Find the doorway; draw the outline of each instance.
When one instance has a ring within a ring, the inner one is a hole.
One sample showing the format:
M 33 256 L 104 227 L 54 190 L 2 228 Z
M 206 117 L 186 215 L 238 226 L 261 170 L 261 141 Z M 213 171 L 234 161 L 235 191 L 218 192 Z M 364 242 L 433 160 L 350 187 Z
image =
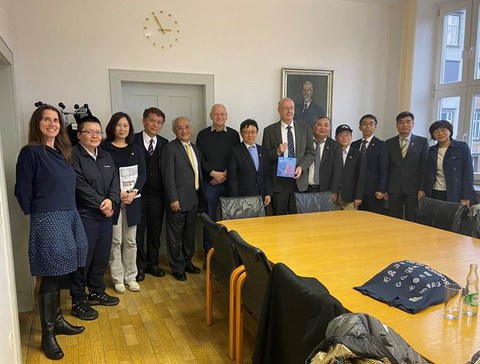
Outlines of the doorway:
M 21 363 L 21 347 L 18 311 L 32 310 L 33 298 L 33 281 L 28 270 L 26 228 L 26 221 L 13 195 L 15 179 L 15 171 L 16 157 L 19 151 L 20 129 L 15 116 L 15 93 L 13 67 L 13 54 L 0 36 L 0 278 L 0 293 L 0 306 L 4 312 L 2 323 L 0 327 L 0 342 L 4 343 L 0 348 L 0 356 L 4 362 Z
M 214 79 L 213 75 L 145 71 L 109 70 L 110 77 L 112 112 L 123 111 L 130 115 L 136 132 L 143 129 L 141 121 L 143 111 L 149 107 L 159 107 L 166 115 L 165 125 L 160 134 L 172 141 L 175 137 L 171 129 L 171 122 L 175 117 L 186 116 L 191 120 L 193 128 L 192 141 L 196 140 L 197 133 L 207 125 L 209 108 L 213 103 L 213 85 Z

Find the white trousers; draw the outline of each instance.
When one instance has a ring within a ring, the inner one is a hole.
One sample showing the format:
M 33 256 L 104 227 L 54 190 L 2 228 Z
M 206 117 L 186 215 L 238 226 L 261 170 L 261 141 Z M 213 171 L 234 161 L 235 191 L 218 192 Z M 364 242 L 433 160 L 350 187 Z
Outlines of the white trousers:
M 126 212 L 124 207 L 121 207 L 117 224 L 113 226 L 112 245 L 109 262 L 111 275 L 114 284 L 135 281 L 137 273 L 136 256 L 137 256 L 136 233 L 136 226 L 128 227 Z

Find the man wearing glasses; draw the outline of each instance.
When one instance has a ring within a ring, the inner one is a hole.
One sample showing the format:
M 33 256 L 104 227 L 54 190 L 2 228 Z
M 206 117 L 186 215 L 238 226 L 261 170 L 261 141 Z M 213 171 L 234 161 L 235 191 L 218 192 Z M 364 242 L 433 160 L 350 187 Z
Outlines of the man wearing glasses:
M 273 191 L 270 170 L 270 162 L 268 156 L 268 151 L 262 146 L 255 144 L 258 130 L 258 125 L 256 121 L 251 119 L 247 119 L 240 124 L 240 133 L 244 143 L 236 145 L 232 150 L 227 169 L 228 173 L 228 183 L 230 196 L 251 196 L 260 195 L 263 197 L 265 206 L 270 204 Z
M 109 153 L 98 147 L 102 140 L 102 128 L 99 120 L 93 116 L 86 116 L 79 121 L 77 135 L 80 142 L 72 148 L 72 164 L 77 176 L 76 195 L 76 204 L 84 226 L 88 242 L 88 252 L 85 267 L 80 268 L 71 275 L 72 315 L 84 320 L 95 320 L 98 316 L 98 312 L 90 306 L 94 305 L 112 306 L 119 304 L 119 299 L 104 292 L 106 287 L 103 278 L 109 259 L 112 241 L 112 219 L 114 208 L 118 208 L 120 187 L 118 173 L 113 160 Z M 85 291 L 85 287 L 88 287 L 88 297 Z
M 167 205 L 166 212 L 166 231 L 168 258 L 173 277 L 179 281 L 185 281 L 187 277 L 185 272 L 192 274 L 200 274 L 200 269 L 194 265 L 191 260 L 195 251 L 195 228 L 201 190 L 201 162 L 199 149 L 191 142 L 192 128 L 190 120 L 185 117 L 178 117 L 172 121 L 172 129 L 177 138 L 164 146 L 162 154 L 162 174 L 166 196 Z
M 307 191 L 308 185 L 308 175 L 307 171 L 309 167 L 315 159 L 315 152 L 313 148 L 313 137 L 312 128 L 306 123 L 302 121 L 294 120 L 295 112 L 295 108 L 293 100 L 289 98 L 285 98 L 279 101 L 277 110 L 280 116 L 280 121 L 270 125 L 264 130 L 262 145 L 268 150 L 269 157 L 272 162 L 273 190 L 272 206 L 274 215 L 281 215 L 291 213 L 296 213 L 296 207 L 294 193 Z M 277 176 L 277 169 L 279 158 L 286 158 L 295 158 L 295 168 L 294 177 L 285 177 Z

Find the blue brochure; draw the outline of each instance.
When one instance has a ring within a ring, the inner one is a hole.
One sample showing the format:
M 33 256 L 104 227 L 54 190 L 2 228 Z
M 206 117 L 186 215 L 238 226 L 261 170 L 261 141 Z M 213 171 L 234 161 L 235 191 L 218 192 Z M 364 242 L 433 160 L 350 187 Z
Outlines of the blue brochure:
M 294 178 L 295 174 L 296 164 L 296 158 L 291 158 L 279 157 L 278 159 L 277 176 L 280 177 L 285 177 Z

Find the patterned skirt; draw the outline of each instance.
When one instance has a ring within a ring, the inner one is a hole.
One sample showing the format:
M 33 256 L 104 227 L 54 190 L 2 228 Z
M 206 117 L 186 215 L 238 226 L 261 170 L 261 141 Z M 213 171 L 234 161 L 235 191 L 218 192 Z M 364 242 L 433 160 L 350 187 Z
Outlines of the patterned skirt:
M 88 243 L 84 228 L 80 217 L 76 209 L 47 212 L 32 213 L 30 220 L 29 253 L 30 268 L 32 276 L 61 276 L 72 272 L 85 265 L 88 248 Z

